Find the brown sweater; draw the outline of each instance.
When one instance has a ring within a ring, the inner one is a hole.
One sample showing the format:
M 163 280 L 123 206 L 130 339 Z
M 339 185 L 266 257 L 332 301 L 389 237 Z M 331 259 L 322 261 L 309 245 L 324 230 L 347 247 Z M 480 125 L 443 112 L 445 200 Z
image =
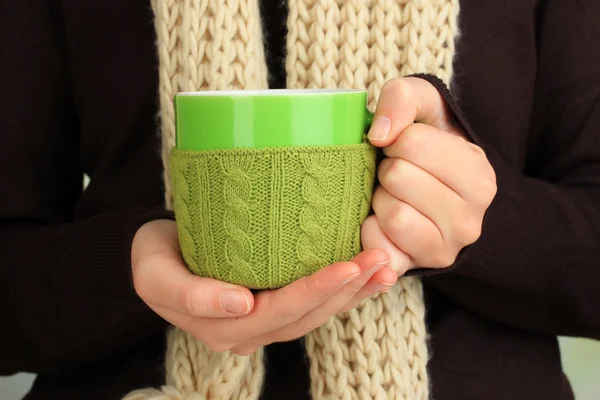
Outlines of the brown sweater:
M 157 121 L 157 71 L 151 10 L 148 1 L 4 0 L 0 2 L 0 286 L 0 375 L 28 371 L 40 374 L 27 399 L 117 399 L 131 389 L 162 383 L 165 323 L 148 309 L 132 289 L 129 261 L 130 242 L 137 228 L 150 219 L 170 216 L 163 209 Z M 438 274 L 424 277 L 431 351 L 430 369 L 433 399 L 572 399 L 568 383 L 562 374 L 557 334 L 600 338 L 600 146 L 600 54 L 597 43 L 600 33 L 600 2 L 588 0 L 463 0 L 454 86 L 454 111 L 473 132 L 472 139 L 484 148 L 498 176 L 498 194 L 486 216 L 482 238 L 463 252 L 456 264 Z M 299 342 L 269 346 L 265 399 L 307 399 L 307 376 Z M 283 81 L 282 62 L 284 7 L 264 3 L 273 87 L 280 87 Z M 90 186 L 82 192 L 82 174 L 91 176 Z

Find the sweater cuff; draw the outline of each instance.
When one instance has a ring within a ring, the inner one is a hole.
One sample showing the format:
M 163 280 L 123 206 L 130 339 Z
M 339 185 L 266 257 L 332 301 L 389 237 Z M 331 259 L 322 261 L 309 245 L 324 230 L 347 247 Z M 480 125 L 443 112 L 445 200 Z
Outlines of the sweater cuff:
M 91 252 L 91 270 L 98 280 L 99 287 L 106 292 L 105 300 L 111 302 L 108 309 L 117 310 L 123 315 L 134 319 L 132 327 L 138 325 L 137 331 L 140 325 L 160 329 L 167 324 L 151 310 L 135 292 L 131 271 L 131 247 L 133 239 L 139 228 L 148 222 L 160 219 L 175 220 L 173 212 L 158 207 L 156 208 L 130 209 L 122 211 L 122 215 L 116 216 L 112 214 L 104 229 L 96 237 L 90 246 Z

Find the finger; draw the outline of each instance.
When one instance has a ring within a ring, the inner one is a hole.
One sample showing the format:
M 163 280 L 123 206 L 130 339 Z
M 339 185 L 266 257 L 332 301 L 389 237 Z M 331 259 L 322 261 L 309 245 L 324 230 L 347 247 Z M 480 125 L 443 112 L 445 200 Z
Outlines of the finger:
M 192 275 L 186 267 L 180 253 L 175 222 L 168 220 L 157 220 L 144 225 L 136 234 L 132 248 L 132 269 L 135 288 L 137 292 L 144 301 L 150 305 L 159 306 L 170 309 L 178 313 L 199 317 L 221 318 L 242 315 L 250 311 L 253 305 L 253 297 L 248 289 L 206 278 L 202 278 Z
M 389 239 L 395 245 L 403 252 L 409 255 L 415 266 L 419 267 L 440 268 L 447 267 L 454 262 L 452 251 L 456 250 L 454 245 L 445 245 L 438 227 L 433 222 L 410 205 L 394 197 L 381 187 L 376 190 L 373 199 L 373 207 L 382 230 Z
M 308 312 L 296 321 L 264 335 L 248 344 L 250 348 L 278 341 L 285 341 L 294 339 L 301 336 L 325 323 L 328 319 L 337 314 L 362 288 L 371 278 L 375 273 L 384 267 L 387 263 L 388 258 L 382 250 L 373 250 L 369 252 L 364 252 L 353 259 L 361 268 L 361 274 L 355 279 L 349 282 L 335 294 L 318 306 Z M 374 263 L 369 260 L 373 255 L 378 253 L 382 255 L 378 257 L 381 261 Z
M 189 323 L 188 332 L 198 332 L 198 338 L 212 350 L 218 352 L 230 350 L 240 355 L 252 354 L 259 345 L 257 341 L 263 339 L 264 335 L 278 329 L 283 326 L 291 324 L 338 292 L 344 285 L 359 276 L 361 270 L 360 266 L 353 262 L 339 262 L 324 268 L 309 276 L 296 281 L 280 289 L 262 291 L 255 296 L 253 312 L 243 318 L 211 320 L 201 319 Z
M 401 158 L 385 158 L 380 164 L 378 171 L 378 179 L 385 192 L 378 195 L 378 204 L 379 212 L 386 212 L 386 214 L 375 213 L 380 217 L 406 218 L 403 216 L 396 216 L 394 205 L 399 203 L 392 198 L 397 199 L 409 205 L 432 222 L 438 229 L 444 241 L 448 241 L 451 236 L 454 223 L 456 219 L 463 211 L 465 204 L 459 195 L 432 175 L 414 164 Z
M 384 147 L 393 143 L 404 130 L 415 121 L 424 123 L 462 136 L 461 131 L 457 128 L 451 113 L 438 90 L 427 81 L 419 78 L 407 77 L 390 80 L 384 84 L 379 98 L 372 125 L 369 131 L 369 139 L 372 144 L 379 147 Z
M 436 128 L 422 124 L 413 124 L 406 129 L 396 141 L 384 150 L 386 156 L 392 158 L 401 158 L 410 162 L 423 169 L 456 192 L 467 201 L 477 200 L 484 194 L 488 194 L 488 188 L 480 187 L 487 184 L 495 186 L 493 170 L 482 150 L 459 137 L 450 135 Z M 473 177 L 474 173 L 490 175 L 490 179 L 485 179 L 480 183 L 475 184 Z
M 396 246 L 386 235 L 381 228 L 376 215 L 370 215 L 363 223 L 361 227 L 361 238 L 363 249 L 375 249 L 377 248 L 385 250 L 388 255 L 390 260 L 387 266 L 393 270 L 397 276 L 400 276 L 410 269 L 414 267 L 414 265 L 410 257 Z
M 348 283 L 361 274 L 361 266 L 355 262 L 339 262 L 324 268 L 309 276 L 298 280 L 280 289 L 260 292 L 256 295 L 253 313 L 238 321 L 224 321 L 216 328 L 223 332 L 228 332 L 232 340 L 236 342 L 247 342 L 253 338 L 258 337 L 292 323 L 298 320 L 304 315 L 337 293 Z M 386 254 L 380 251 L 372 251 L 362 255 L 358 260 L 361 264 L 367 263 L 371 265 L 388 259 Z
M 392 269 L 387 266 L 374 274 L 371 278 L 361 289 L 340 311 L 340 313 L 349 311 L 355 308 L 366 299 L 371 297 L 376 294 L 389 291 L 397 281 L 398 277 L 397 273 Z
M 216 319 L 199 321 L 210 321 L 190 328 L 199 332 L 205 344 L 215 351 L 222 351 L 234 348 L 239 349 L 240 343 L 245 344 L 243 351 L 252 352 L 247 345 L 254 342 L 260 337 L 281 327 L 291 324 L 341 290 L 342 287 L 360 275 L 361 270 L 378 263 L 384 262 L 389 258 L 383 250 L 369 250 L 361 253 L 350 262 L 339 262 L 324 268 L 281 289 L 260 292 L 255 298 L 255 306 L 252 313 L 242 318 Z
M 388 262 L 389 257 L 383 250 L 375 249 L 367 251 L 363 251 L 348 263 L 337 263 L 325 269 L 329 269 L 334 266 L 347 264 L 352 267 L 351 273 L 339 274 L 335 277 L 319 276 L 318 272 L 283 289 L 265 294 L 265 300 L 261 296 L 257 304 L 257 311 L 259 311 L 258 306 L 269 306 L 269 313 L 262 324 L 263 328 L 263 333 L 270 332 L 295 322 L 311 311 L 340 293 L 348 290 L 348 287 L 353 288 L 362 286 L 364 271 L 377 270 Z
M 168 308 L 178 313 L 189 315 L 193 317 L 216 318 L 226 318 L 248 314 L 253 309 L 254 299 L 252 293 L 246 288 L 207 278 L 195 276 L 189 272 L 181 260 L 160 254 L 156 254 L 153 258 L 146 260 L 137 275 L 140 296 L 149 304 Z

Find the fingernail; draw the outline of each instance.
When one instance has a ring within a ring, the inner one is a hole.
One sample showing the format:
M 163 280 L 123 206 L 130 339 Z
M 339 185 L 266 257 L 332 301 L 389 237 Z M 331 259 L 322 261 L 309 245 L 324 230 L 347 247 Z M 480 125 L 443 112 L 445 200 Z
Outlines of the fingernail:
M 389 135 L 391 128 L 391 120 L 384 116 L 376 116 L 370 129 L 368 136 L 370 139 L 377 140 L 382 140 L 386 139 Z
M 388 264 L 389 260 L 385 260 L 387 261 L 382 261 L 374 264 L 368 271 L 368 275 L 372 275 L 378 271 L 382 268 L 387 264 Z
M 340 287 L 343 287 L 352 281 L 356 278 L 361 275 L 361 272 L 358 272 L 349 276 L 341 282 Z
M 221 304 L 223 309 L 228 312 L 235 314 L 248 314 L 250 307 L 250 302 L 246 295 L 242 292 L 238 290 L 224 290 L 221 295 Z
M 382 282 L 378 284 L 377 284 L 374 289 L 375 289 L 375 293 L 383 293 L 388 291 L 392 288 L 393 284 L 392 283 Z

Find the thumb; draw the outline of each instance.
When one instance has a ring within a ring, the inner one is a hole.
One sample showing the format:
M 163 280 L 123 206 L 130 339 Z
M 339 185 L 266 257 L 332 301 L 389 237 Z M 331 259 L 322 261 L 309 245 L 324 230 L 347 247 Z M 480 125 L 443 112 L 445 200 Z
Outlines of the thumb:
M 248 314 L 254 306 L 254 299 L 252 293 L 246 288 L 207 278 L 195 276 L 186 267 L 180 253 L 177 238 L 175 221 L 157 220 L 145 224 L 138 231 L 133 239 L 131 254 L 133 282 L 136 292 L 147 304 L 164 307 L 176 312 L 194 317 L 217 318 L 233 317 Z
M 236 286 L 212 279 L 194 276 L 188 277 L 187 282 L 183 282 L 177 295 L 177 306 L 181 312 L 195 317 L 212 318 L 228 318 L 246 315 L 252 310 L 254 303 L 253 295 L 248 289 L 240 286 Z
M 393 143 L 408 126 L 416 122 L 423 123 L 444 130 L 451 131 L 453 126 L 451 114 L 442 96 L 436 88 L 424 79 L 411 77 L 393 79 L 385 83 L 381 91 L 373 122 L 368 135 L 371 144 L 378 147 L 385 147 Z
M 173 258 L 162 255 L 157 255 L 149 259 L 145 260 L 143 265 L 138 266 L 134 279 L 136 290 L 141 298 L 150 305 L 162 306 L 178 313 L 194 317 L 211 318 L 228 318 L 246 315 L 251 311 L 254 305 L 254 299 L 252 293 L 247 288 L 230 284 L 213 279 L 196 276 L 190 273 L 180 258 Z

